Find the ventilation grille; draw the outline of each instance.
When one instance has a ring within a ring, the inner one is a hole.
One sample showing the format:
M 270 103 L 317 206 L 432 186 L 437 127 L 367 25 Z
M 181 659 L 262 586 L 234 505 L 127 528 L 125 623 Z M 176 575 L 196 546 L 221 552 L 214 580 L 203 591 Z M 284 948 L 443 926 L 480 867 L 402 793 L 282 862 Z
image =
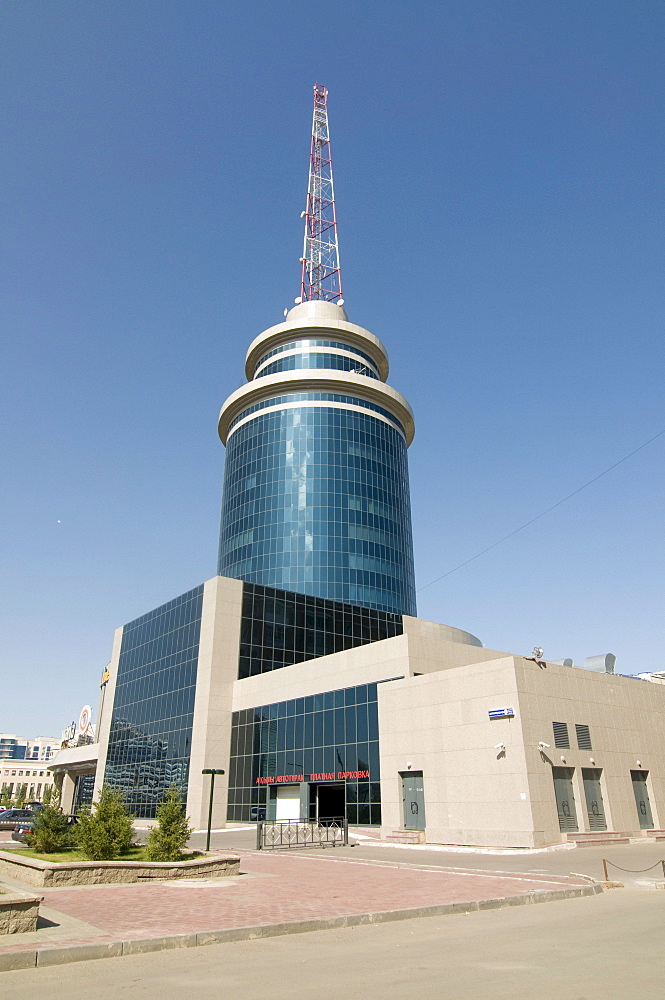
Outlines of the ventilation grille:
M 582 750 L 593 750 L 590 734 L 589 725 L 577 724 L 575 726 L 576 731 L 578 748 Z
M 568 727 L 566 723 L 558 722 L 553 722 L 554 743 L 555 747 L 568 749 L 570 746 L 568 730 Z

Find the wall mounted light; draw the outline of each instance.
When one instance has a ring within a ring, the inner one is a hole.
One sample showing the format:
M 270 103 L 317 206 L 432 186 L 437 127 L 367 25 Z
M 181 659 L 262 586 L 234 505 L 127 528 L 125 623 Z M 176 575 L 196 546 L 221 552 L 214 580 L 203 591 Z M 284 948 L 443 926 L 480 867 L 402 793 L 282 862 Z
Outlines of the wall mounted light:
M 595 765 L 595 763 L 596 763 L 594 758 L 590 757 L 589 759 L 590 763 Z

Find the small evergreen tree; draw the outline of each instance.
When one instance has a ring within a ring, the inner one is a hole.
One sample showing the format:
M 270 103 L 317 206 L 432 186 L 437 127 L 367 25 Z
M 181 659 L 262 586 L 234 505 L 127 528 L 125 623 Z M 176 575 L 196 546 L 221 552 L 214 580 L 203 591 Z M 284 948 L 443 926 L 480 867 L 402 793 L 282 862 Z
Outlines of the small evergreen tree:
M 68 820 L 57 805 L 48 805 L 37 811 L 32 831 L 26 834 L 26 841 L 31 848 L 42 853 L 52 853 L 65 850 L 72 845 L 72 836 L 71 829 L 68 825 Z
M 2 791 L 0 794 L 0 808 L 10 808 L 12 799 L 8 784 L 5 784 L 2 789 Z
M 15 799 L 15 806 L 18 808 L 22 808 L 26 800 L 27 796 L 27 784 L 22 784 L 17 786 L 16 794 Z
M 147 842 L 147 856 L 150 861 L 176 861 L 181 860 L 183 851 L 192 832 L 192 828 L 189 826 L 182 797 L 176 786 L 172 784 L 157 810 L 158 826 L 150 830 Z
M 111 860 L 125 854 L 132 845 L 133 829 L 133 817 L 128 813 L 120 791 L 112 788 L 105 783 L 102 788 L 99 800 L 94 807 L 94 811 L 81 813 L 76 828 L 76 840 L 83 853 L 91 860 Z
M 54 786 L 48 785 L 44 788 L 43 798 L 42 799 L 43 805 L 49 805 L 52 799 L 59 798 L 59 794 L 55 791 Z

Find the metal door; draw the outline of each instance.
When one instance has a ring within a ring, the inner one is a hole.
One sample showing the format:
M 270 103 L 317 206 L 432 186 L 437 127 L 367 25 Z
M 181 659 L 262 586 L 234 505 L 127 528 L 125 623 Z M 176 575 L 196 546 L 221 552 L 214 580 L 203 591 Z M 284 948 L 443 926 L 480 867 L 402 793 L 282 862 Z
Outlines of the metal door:
M 421 771 L 402 775 L 404 828 L 408 830 L 425 830 L 425 808 L 423 775 Z
M 589 826 L 590 831 L 605 831 L 607 827 L 600 781 L 602 769 L 598 768 L 583 768 L 582 773 L 585 795 Z
M 553 767 L 552 769 L 560 832 L 578 832 L 578 825 L 572 779 L 574 768 Z
M 647 781 L 648 771 L 643 771 L 631 770 L 631 775 L 639 820 L 641 829 L 653 829 L 654 825 L 646 781 Z
M 285 785 L 277 787 L 276 816 L 276 821 L 287 821 L 298 820 L 300 817 L 300 786 L 295 785 Z

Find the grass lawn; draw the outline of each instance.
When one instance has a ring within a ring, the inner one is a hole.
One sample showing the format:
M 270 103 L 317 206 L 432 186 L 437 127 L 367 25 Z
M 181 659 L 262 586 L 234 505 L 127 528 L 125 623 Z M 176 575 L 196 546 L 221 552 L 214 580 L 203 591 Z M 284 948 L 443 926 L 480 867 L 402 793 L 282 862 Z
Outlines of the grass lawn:
M 61 852 L 47 854 L 38 852 L 29 848 L 13 849 L 12 854 L 44 861 L 56 862 L 77 862 L 90 860 L 80 851 L 74 848 Z M 147 861 L 146 846 L 132 847 L 126 854 L 111 860 L 118 861 Z M 202 857 L 205 852 L 193 851 L 184 853 L 182 860 L 191 860 Z
M 44 861 L 57 862 L 67 862 L 90 861 L 82 852 L 74 848 L 65 851 L 46 854 L 38 852 L 29 848 L 11 850 L 13 855 L 18 855 Z M 128 852 L 120 857 L 113 859 L 119 861 L 143 861 L 147 860 L 145 846 L 131 847 Z

